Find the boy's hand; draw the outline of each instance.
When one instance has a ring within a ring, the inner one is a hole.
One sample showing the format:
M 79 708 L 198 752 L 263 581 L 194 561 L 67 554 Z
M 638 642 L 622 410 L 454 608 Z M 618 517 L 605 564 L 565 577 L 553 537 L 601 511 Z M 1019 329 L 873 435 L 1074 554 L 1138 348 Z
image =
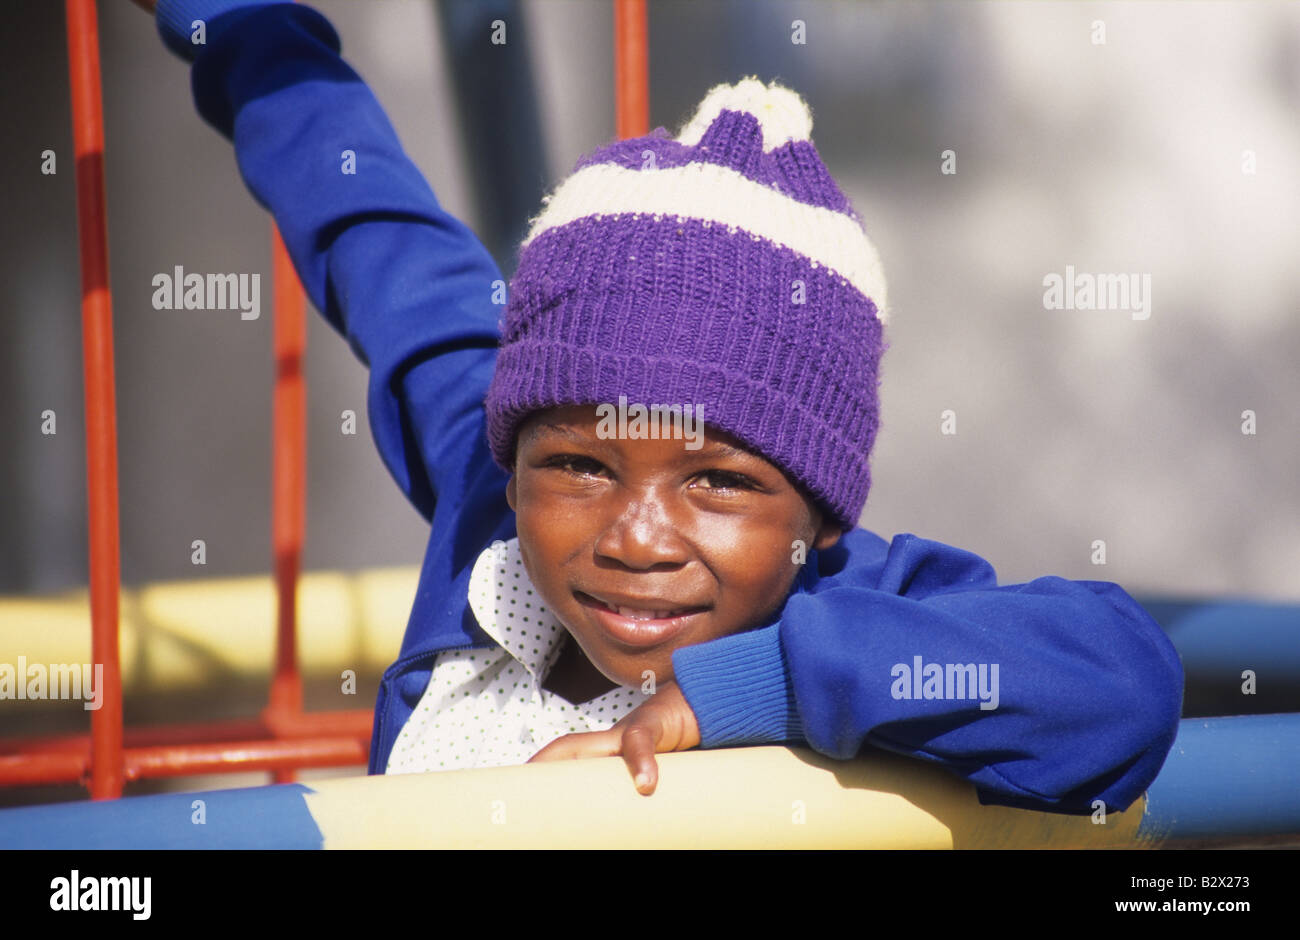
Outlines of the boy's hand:
M 654 695 L 607 731 L 568 734 L 554 740 L 531 758 L 529 762 L 622 755 L 634 779 L 637 791 L 645 795 L 651 795 L 657 787 L 658 773 L 654 753 L 690 749 L 700 744 L 699 728 L 693 712 L 675 682 L 659 683 Z
M 134 3 L 151 14 L 155 12 L 157 0 L 133 0 Z

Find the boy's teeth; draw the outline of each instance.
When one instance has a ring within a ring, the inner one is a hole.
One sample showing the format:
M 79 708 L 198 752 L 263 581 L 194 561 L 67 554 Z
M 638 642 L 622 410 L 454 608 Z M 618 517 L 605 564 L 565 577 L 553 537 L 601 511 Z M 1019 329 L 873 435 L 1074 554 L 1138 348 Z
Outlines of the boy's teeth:
M 631 619 L 639 620 L 664 619 L 671 615 L 672 611 L 660 611 L 640 610 L 624 607 L 617 607 L 617 612 L 622 616 Z

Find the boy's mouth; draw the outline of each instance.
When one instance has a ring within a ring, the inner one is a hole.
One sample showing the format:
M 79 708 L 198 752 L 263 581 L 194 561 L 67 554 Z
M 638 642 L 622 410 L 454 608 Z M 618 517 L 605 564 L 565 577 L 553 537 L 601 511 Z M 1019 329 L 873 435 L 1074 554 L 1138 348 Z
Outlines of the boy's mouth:
M 652 647 L 673 638 L 685 629 L 693 619 L 708 610 L 703 606 L 683 606 L 661 598 L 636 599 L 610 596 L 607 600 L 579 591 L 574 591 L 575 598 L 585 607 L 592 610 L 601 628 L 614 639 L 626 645 L 638 647 Z

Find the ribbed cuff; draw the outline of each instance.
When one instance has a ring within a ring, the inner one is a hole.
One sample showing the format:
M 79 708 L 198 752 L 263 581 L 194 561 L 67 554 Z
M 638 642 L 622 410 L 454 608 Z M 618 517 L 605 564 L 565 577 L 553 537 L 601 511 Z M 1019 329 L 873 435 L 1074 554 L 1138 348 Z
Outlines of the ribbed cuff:
M 802 740 L 804 736 L 790 676 L 780 642 L 778 624 L 680 649 L 673 653 L 673 664 L 678 685 L 695 714 L 700 731 L 701 746 L 707 748 Z
M 194 62 L 205 43 L 213 41 L 215 37 L 209 30 L 211 22 L 220 15 L 239 8 L 269 5 L 267 0 L 159 0 L 155 10 L 156 26 L 165 45 L 176 54 L 187 61 Z M 195 21 L 202 21 L 205 25 L 203 45 L 195 42 Z

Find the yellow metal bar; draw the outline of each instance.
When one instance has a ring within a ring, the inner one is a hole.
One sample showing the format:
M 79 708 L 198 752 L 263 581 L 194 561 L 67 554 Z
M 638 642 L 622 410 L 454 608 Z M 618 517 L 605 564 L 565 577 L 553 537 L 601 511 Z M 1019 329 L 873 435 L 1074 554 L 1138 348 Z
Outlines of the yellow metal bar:
M 121 591 L 121 659 L 124 694 L 201 688 L 233 677 L 269 677 L 274 659 L 277 609 L 274 583 L 270 576 L 155 583 Z M 304 678 L 336 677 L 343 668 L 381 672 L 397 655 L 417 587 L 419 568 L 410 566 L 350 573 L 318 572 L 303 576 L 298 587 L 299 618 L 302 625 L 300 664 Z M 7 662 L 22 654 L 28 663 L 91 663 L 89 595 L 85 589 L 52 596 L 0 598 L 0 647 Z
M 327 848 L 1052 848 L 1141 847 L 1137 829 L 1144 808 L 1141 799 L 1125 813 L 1109 813 L 1103 825 L 1081 817 L 981 805 L 971 785 L 922 762 L 883 753 L 852 762 L 837 762 L 805 749 L 763 747 L 662 754 L 659 789 L 650 798 L 638 794 L 620 757 L 441 773 L 313 781 L 303 797 Z

